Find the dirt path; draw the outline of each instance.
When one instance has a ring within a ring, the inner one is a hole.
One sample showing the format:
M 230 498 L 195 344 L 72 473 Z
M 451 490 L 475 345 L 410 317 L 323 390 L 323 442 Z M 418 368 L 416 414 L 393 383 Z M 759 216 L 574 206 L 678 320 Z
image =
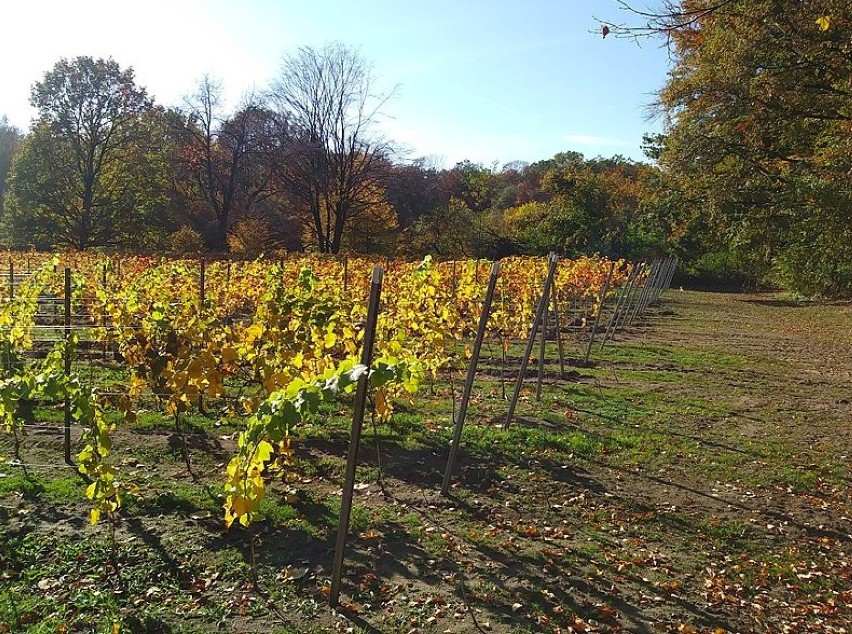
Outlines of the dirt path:
M 733 396 L 740 408 L 732 413 L 738 427 L 745 433 L 752 431 L 770 437 L 775 436 L 796 443 L 804 449 L 815 446 L 828 445 L 844 454 L 850 451 L 850 436 L 838 430 L 848 429 L 852 418 L 852 304 L 829 305 L 803 304 L 781 300 L 771 295 L 754 295 L 711 293 L 682 293 L 672 291 L 664 314 L 648 328 L 634 336 L 648 343 L 662 345 L 672 344 L 743 356 L 748 364 L 729 376 L 728 387 L 720 397 L 724 399 Z

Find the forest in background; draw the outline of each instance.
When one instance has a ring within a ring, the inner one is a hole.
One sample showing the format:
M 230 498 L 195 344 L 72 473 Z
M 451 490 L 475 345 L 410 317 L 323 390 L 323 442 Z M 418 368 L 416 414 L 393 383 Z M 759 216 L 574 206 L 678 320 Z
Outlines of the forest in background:
M 31 102 L 39 113 L 26 134 L 0 120 L 0 223 L 2 247 L 18 249 L 91 248 L 186 255 L 213 251 L 247 258 L 279 250 L 346 251 L 389 255 L 494 258 L 514 254 L 600 255 L 631 258 L 676 254 L 689 274 L 734 284 L 783 286 L 805 295 L 843 295 L 852 291 L 850 195 L 850 98 L 852 94 L 852 7 L 848 1 L 738 0 L 684 0 L 643 16 L 642 26 L 603 25 L 617 37 L 664 36 L 672 54 L 672 69 L 656 104 L 665 121 L 665 134 L 646 137 L 647 164 L 616 157 L 590 159 L 569 150 L 537 162 L 484 165 L 466 161 L 446 169 L 428 158 L 410 159 L 381 133 L 381 111 L 390 95 L 377 95 L 372 66 L 350 47 L 337 43 L 288 54 L 267 90 L 246 96 L 235 110 L 225 110 L 218 81 L 206 76 L 188 94 L 181 108 L 166 108 L 153 102 L 128 69 L 111 59 L 62 59 L 32 87 Z

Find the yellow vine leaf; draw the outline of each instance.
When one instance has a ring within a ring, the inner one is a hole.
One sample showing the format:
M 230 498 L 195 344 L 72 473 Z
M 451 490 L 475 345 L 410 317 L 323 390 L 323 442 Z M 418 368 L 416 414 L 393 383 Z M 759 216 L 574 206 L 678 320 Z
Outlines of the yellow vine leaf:
M 252 508 L 250 500 L 240 495 L 234 495 L 231 501 L 231 506 L 234 516 L 242 516 L 250 512 Z
M 826 15 L 820 17 L 815 21 L 817 25 L 821 31 L 827 31 L 830 27 L 831 23 L 830 20 L 830 16 Z
M 327 332 L 324 337 L 324 348 L 332 348 L 335 344 L 337 340 L 336 334 L 333 332 Z
M 385 390 L 381 389 L 377 389 L 374 394 L 374 404 L 376 413 L 381 420 L 387 420 L 393 412 L 387 398 Z
M 245 340 L 247 344 L 251 345 L 259 338 L 263 335 L 263 327 L 257 324 L 253 324 L 245 331 Z
M 256 455 L 256 461 L 261 464 L 267 462 L 270 458 L 273 451 L 273 447 L 269 442 L 265 441 L 261 441 L 257 446 Z

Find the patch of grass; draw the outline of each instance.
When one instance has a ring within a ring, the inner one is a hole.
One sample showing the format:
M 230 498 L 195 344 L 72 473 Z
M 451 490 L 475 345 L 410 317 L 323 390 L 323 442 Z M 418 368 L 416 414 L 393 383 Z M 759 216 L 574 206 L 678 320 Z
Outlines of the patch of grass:
M 84 479 L 79 475 L 69 470 L 69 475 L 45 481 L 45 497 L 51 502 L 57 504 L 77 503 L 81 501 L 85 500 L 85 490 L 87 485 Z
M 749 522 L 738 519 L 698 518 L 690 516 L 687 523 L 695 526 L 696 531 L 703 536 L 716 541 L 727 547 L 740 543 L 746 542 L 755 536 L 755 529 Z
M 339 458 L 324 455 L 308 460 L 300 460 L 297 465 L 297 468 L 300 473 L 309 476 L 318 477 L 326 480 L 335 481 L 342 481 L 344 462 Z
M 154 553 L 137 545 L 121 546 L 117 556 L 118 570 L 112 569 L 109 548 L 99 534 L 73 540 L 56 539 L 40 532 L 5 536 L 4 548 L 0 552 L 0 568 L 3 572 L 5 591 L 0 594 L 0 628 L 9 631 L 44 632 L 71 631 L 111 632 L 116 625 L 122 630 L 167 632 L 188 631 L 171 625 L 176 609 L 190 605 L 193 599 L 190 585 L 186 580 L 204 574 L 191 563 L 185 562 L 183 567 L 186 577 L 173 570 Z M 200 605 L 196 609 L 197 613 L 215 619 L 221 615 Z
M 175 430 L 175 419 L 173 415 L 166 415 L 155 410 L 144 410 L 137 415 L 137 419 L 131 428 L 140 432 L 170 432 Z M 215 424 L 218 419 L 212 419 L 202 414 L 194 413 L 182 413 L 179 417 L 180 430 L 187 434 L 205 434 L 209 431 L 216 428 Z
M 25 474 L 20 467 L 9 467 L 4 471 L 0 471 L 0 497 L 18 494 L 30 499 L 42 499 L 46 502 L 54 504 L 63 504 L 79 502 L 85 498 L 85 481 L 73 471 L 69 469 L 62 471 L 64 475 L 53 478 L 45 477 L 36 473 Z
M 645 366 L 674 366 L 674 369 L 713 370 L 738 370 L 749 366 L 749 360 L 744 356 L 713 350 L 691 348 L 675 345 L 668 346 L 639 343 L 619 343 L 615 345 L 608 345 L 599 356 L 600 360 L 612 363 L 640 365 Z
M 45 492 L 45 482 L 35 474 L 25 475 L 21 469 L 17 467 L 7 467 L 0 471 L 0 497 L 5 497 L 14 494 L 19 494 L 29 498 L 35 498 Z
M 148 481 L 139 496 L 128 499 L 126 506 L 130 514 L 140 513 L 149 515 L 168 514 L 176 513 L 186 515 L 208 511 L 215 513 L 219 513 L 221 504 L 217 497 L 218 491 L 212 489 L 208 486 L 181 481 L 156 478 Z
M 266 495 L 260 506 L 260 512 L 263 518 L 278 526 L 290 526 L 294 525 L 299 516 L 298 511 L 277 492 L 273 492 Z

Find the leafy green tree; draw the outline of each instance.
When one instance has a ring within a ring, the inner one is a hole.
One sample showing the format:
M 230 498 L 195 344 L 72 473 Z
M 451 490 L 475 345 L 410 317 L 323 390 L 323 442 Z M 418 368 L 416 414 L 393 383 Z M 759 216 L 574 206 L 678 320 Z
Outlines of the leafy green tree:
M 666 226 L 657 213 L 654 201 L 645 190 L 659 175 L 659 170 L 618 156 L 588 160 L 575 153 L 561 153 L 552 159 L 535 164 L 526 169 L 544 170 L 536 175 L 539 194 L 533 199 L 497 213 L 494 224 L 497 232 L 520 253 L 543 254 L 553 250 L 572 256 L 598 254 L 620 257 L 658 255 L 669 251 L 665 230 Z
M 62 59 L 32 88 L 31 103 L 39 112 L 32 131 L 23 144 L 13 169 L 11 192 L 14 202 L 13 211 L 18 234 L 25 226 L 34 228 L 33 241 L 46 246 L 59 245 L 81 249 L 118 243 L 122 225 L 129 229 L 135 218 L 136 193 L 132 168 L 146 148 L 143 117 L 152 107 L 144 89 L 136 86 L 132 69 L 122 70 L 114 60 L 79 57 L 72 60 Z
M 4 116 L 0 118 L 0 223 L 3 220 L 4 208 L 8 186 L 8 179 L 11 168 L 13 158 L 20 146 L 23 136 L 17 128 L 9 124 L 8 119 Z
M 473 229 L 477 222 L 477 215 L 469 209 L 463 201 L 454 198 L 445 206 L 438 206 L 423 215 L 404 232 L 401 250 L 403 254 L 417 257 L 427 254 L 433 254 L 443 258 L 465 258 L 477 255 L 476 233 Z
M 476 213 L 480 213 L 491 207 L 493 202 L 494 188 L 493 171 L 483 165 L 467 161 L 462 161 L 453 167 L 448 174 L 452 184 L 452 195 L 462 201 L 468 209 Z

